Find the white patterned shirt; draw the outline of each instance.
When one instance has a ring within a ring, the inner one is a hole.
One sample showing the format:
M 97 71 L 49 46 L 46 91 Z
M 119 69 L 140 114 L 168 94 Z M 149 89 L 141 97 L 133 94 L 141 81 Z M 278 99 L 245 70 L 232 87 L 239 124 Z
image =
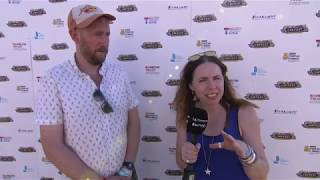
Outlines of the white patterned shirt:
M 106 114 L 101 110 L 100 103 L 94 100 L 93 93 L 97 88 L 93 80 L 87 75 L 79 70 L 74 60 L 70 60 L 53 68 L 40 80 L 40 87 L 37 92 L 36 97 L 36 122 L 42 125 L 64 124 L 64 133 L 65 143 L 72 148 L 75 153 L 91 168 L 101 175 L 108 176 L 118 171 L 122 164 L 125 156 L 127 144 L 127 132 L 128 110 L 138 106 L 138 100 L 131 88 L 127 75 L 116 62 L 106 60 L 98 72 L 103 76 L 100 86 L 100 89 L 108 102 L 113 107 L 113 112 Z

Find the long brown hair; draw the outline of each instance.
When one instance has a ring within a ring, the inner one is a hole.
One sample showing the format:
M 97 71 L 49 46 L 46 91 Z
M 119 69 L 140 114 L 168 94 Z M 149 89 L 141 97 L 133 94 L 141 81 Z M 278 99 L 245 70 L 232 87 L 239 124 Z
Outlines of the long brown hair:
M 224 91 L 222 99 L 220 101 L 221 105 L 225 108 L 228 113 L 229 109 L 229 106 L 234 106 L 238 107 L 245 106 L 252 106 L 258 108 L 256 105 L 244 99 L 236 97 L 235 91 L 228 78 L 226 74 L 227 72 L 227 66 L 220 61 L 216 56 L 211 56 L 201 55 L 198 60 L 190 61 L 186 64 L 181 72 L 180 77 L 180 83 L 177 90 L 174 100 L 175 109 L 177 113 L 177 124 L 185 126 L 187 117 L 188 109 L 193 103 L 193 97 L 192 92 L 189 86 L 192 82 L 193 78 L 193 74 L 196 68 L 200 65 L 206 62 L 214 63 L 214 64 L 218 65 L 222 73 L 224 81 Z

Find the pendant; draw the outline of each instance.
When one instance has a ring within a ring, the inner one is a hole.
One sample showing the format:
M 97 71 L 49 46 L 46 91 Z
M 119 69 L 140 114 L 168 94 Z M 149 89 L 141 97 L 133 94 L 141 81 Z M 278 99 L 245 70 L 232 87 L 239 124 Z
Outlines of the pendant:
M 205 171 L 206 175 L 210 176 L 211 172 L 212 171 L 208 169 L 208 166 Z

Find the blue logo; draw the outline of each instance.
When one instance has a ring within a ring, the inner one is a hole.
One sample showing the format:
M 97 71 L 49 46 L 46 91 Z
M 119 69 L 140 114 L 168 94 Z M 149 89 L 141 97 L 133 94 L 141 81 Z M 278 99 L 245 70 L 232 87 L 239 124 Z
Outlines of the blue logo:
M 268 73 L 266 71 L 261 68 L 259 68 L 256 66 L 254 66 L 253 71 L 252 73 L 251 71 L 251 75 L 254 76 L 264 76 Z
M 177 53 L 172 53 L 172 55 L 170 59 L 170 62 L 180 62 L 184 60 L 184 58 L 183 57 L 176 54 Z
M 44 34 L 43 34 L 39 32 L 35 32 L 34 40 L 35 39 L 44 39 Z
M 288 160 L 287 160 L 283 158 L 278 155 L 277 155 L 274 161 L 273 160 L 273 164 L 286 165 L 288 165 Z

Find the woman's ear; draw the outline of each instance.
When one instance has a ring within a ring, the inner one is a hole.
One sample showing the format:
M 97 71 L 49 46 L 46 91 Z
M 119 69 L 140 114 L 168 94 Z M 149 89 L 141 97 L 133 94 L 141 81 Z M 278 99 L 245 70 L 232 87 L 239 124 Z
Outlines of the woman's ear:
M 188 86 L 191 91 L 194 91 L 192 84 L 190 83 Z

